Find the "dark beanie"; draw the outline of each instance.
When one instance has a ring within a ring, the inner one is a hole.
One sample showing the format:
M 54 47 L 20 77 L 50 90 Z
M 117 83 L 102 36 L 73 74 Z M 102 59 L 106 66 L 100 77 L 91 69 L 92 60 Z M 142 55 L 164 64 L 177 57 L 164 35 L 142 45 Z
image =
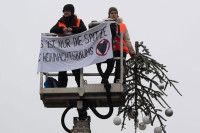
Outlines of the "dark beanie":
M 75 10 L 73 5 L 72 4 L 68 4 L 63 7 L 63 12 L 65 11 L 69 11 L 73 14 L 72 15 L 74 14 L 74 10 Z
M 116 11 L 118 15 L 118 11 L 117 8 L 113 7 L 111 7 L 109 8 L 108 17 L 112 11 Z

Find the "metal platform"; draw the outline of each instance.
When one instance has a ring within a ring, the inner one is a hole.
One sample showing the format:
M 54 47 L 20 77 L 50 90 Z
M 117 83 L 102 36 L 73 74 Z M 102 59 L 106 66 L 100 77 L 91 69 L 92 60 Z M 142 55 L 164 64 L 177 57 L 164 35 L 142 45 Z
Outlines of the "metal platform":
M 104 84 L 88 84 L 85 82 L 82 83 L 81 87 L 77 87 L 59 88 L 43 88 L 43 76 L 45 76 L 42 72 L 40 75 L 40 94 L 41 100 L 42 100 L 45 107 L 50 108 L 64 108 L 70 105 L 74 107 L 78 106 L 77 105 L 77 101 L 82 100 L 87 101 L 88 104 L 91 104 L 97 107 L 108 107 L 107 100 L 106 91 L 104 87 Z M 111 84 L 111 97 L 113 104 L 114 107 L 118 107 L 123 105 L 124 104 L 123 102 L 124 100 L 122 99 L 123 87 L 120 82 L 116 83 Z M 86 74 L 84 75 L 96 76 L 99 74 Z M 55 76 L 55 74 L 50 74 L 47 76 Z M 69 74 L 67 75 L 71 76 L 73 75 Z
M 82 100 L 87 101 L 87 103 L 97 107 L 108 107 L 106 92 L 105 87 L 104 89 L 104 84 L 88 84 L 84 81 L 83 76 L 101 76 L 97 73 L 83 73 L 83 69 L 80 69 L 80 87 L 74 87 L 68 88 L 70 87 L 64 88 L 44 88 L 43 83 L 43 79 L 45 75 L 47 79 L 47 77 L 50 76 L 58 76 L 58 74 L 44 73 L 40 73 L 40 94 L 41 100 L 42 100 L 45 107 L 50 108 L 65 108 L 70 105 L 74 107 L 77 107 L 78 101 Z M 120 68 L 121 66 L 120 78 L 119 82 L 111 84 L 111 97 L 113 106 L 116 107 L 123 106 L 124 104 L 123 95 L 123 91 L 124 89 L 122 84 L 123 82 L 123 70 L 124 72 L 123 64 L 123 60 L 125 60 L 123 57 L 123 41 L 121 41 L 121 47 L 120 45 L 121 50 L 120 53 L 121 51 L 120 57 L 116 57 L 113 59 L 120 59 Z M 123 33 L 120 33 L 120 40 L 123 40 Z M 72 76 L 72 74 L 68 74 L 68 76 Z M 112 77 L 115 74 L 111 74 Z

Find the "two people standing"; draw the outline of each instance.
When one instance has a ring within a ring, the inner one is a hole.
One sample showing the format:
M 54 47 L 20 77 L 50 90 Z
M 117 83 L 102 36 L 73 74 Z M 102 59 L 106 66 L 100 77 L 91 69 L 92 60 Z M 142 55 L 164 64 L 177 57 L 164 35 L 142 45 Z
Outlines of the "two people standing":
M 73 5 L 72 4 L 68 4 L 63 7 L 63 15 L 58 21 L 51 29 L 50 32 L 53 33 L 70 35 L 71 34 L 76 34 L 84 31 L 87 30 L 86 27 L 81 19 L 77 18 L 77 17 L 74 13 L 75 9 Z M 133 57 L 135 53 L 132 46 L 126 25 L 123 22 L 122 24 L 122 19 L 119 18 L 117 8 L 113 7 L 112 6 L 109 10 L 108 15 L 108 19 L 118 22 L 120 26 L 120 30 L 123 34 L 123 57 L 127 58 L 126 57 L 127 53 L 129 53 L 131 57 Z M 59 72 L 58 77 L 58 87 L 65 87 L 67 86 L 68 78 L 66 70 L 61 72 Z M 120 57 L 120 38 L 121 37 L 117 36 L 113 39 L 115 39 L 115 43 L 113 45 L 113 53 L 114 57 Z M 114 83 L 116 83 L 117 79 L 120 79 L 120 60 L 116 60 L 116 65 L 115 74 Z M 72 70 L 72 72 L 75 77 L 76 82 L 79 88 L 80 86 L 80 69 L 75 69 L 77 70 Z M 114 66 L 114 62 L 113 60 L 112 65 L 107 67 L 108 73 L 109 75 L 112 71 Z

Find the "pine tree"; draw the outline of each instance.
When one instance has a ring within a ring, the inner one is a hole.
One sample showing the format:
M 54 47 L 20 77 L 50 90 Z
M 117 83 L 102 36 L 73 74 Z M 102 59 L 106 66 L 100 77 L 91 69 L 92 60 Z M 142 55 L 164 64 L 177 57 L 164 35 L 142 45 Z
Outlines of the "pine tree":
M 126 72 L 124 84 L 124 94 L 125 106 L 121 107 L 119 107 L 118 114 L 118 115 L 123 114 L 122 129 L 124 129 L 125 125 L 126 119 L 134 119 L 135 127 L 135 131 L 136 133 L 138 127 L 142 130 L 146 128 L 146 124 L 151 123 L 152 127 L 155 120 L 156 119 L 158 119 L 160 123 L 160 130 L 166 133 L 165 126 L 163 122 L 167 120 L 164 117 L 159 114 L 162 110 L 155 107 L 155 103 L 154 102 L 156 101 L 164 108 L 168 107 L 170 109 L 166 110 L 166 116 L 171 116 L 173 113 L 170 107 L 164 99 L 163 97 L 168 95 L 164 92 L 168 86 L 171 86 L 181 95 L 179 91 L 177 89 L 174 84 L 179 82 L 169 79 L 165 73 L 168 72 L 163 64 L 158 63 L 156 60 L 152 59 L 149 50 L 143 44 L 143 42 L 136 42 L 135 45 L 136 54 L 135 54 L 134 58 L 130 58 L 130 59 L 126 61 L 126 66 L 125 68 Z M 138 121 L 138 117 L 140 113 L 141 115 L 145 115 L 143 122 L 139 125 Z M 139 48 L 141 50 L 142 48 L 142 52 L 139 52 Z

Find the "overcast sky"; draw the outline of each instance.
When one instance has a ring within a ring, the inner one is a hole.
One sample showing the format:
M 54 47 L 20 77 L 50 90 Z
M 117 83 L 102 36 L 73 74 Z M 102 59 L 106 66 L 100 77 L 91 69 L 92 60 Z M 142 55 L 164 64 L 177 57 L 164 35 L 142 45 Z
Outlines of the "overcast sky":
M 166 93 L 169 95 L 166 99 L 174 111 L 173 117 L 167 118 L 166 127 L 168 133 L 197 133 L 198 131 L 200 117 L 199 96 L 200 88 L 198 87 L 200 70 L 199 54 L 200 44 L 200 15 L 199 0 L 98 0 L 43 0 L 36 0 L 32 1 L 22 0 L 8 0 L 0 2 L 0 15 L 1 19 L 0 24 L 0 53 L 1 67 L 0 81 L 1 85 L 0 102 L 0 133 L 65 133 L 60 123 L 60 118 L 65 108 L 57 109 L 49 109 L 44 107 L 39 95 L 39 76 L 37 73 L 37 61 L 40 49 L 40 38 L 41 33 L 49 32 L 50 28 L 55 24 L 62 15 L 62 10 L 64 5 L 70 3 L 75 5 L 75 14 L 84 21 L 86 27 L 93 20 L 101 20 L 107 17 L 109 7 L 116 6 L 119 12 L 119 16 L 123 18 L 125 25 L 126 23 L 133 45 L 135 41 L 143 41 L 145 45 L 149 48 L 153 58 L 167 66 L 168 74 L 169 77 L 178 81 L 177 87 L 184 96 L 179 96 L 173 88 L 168 88 Z M 89 115 L 92 117 L 91 124 L 92 133 L 112 132 L 119 133 L 129 133 L 134 131 L 134 126 L 133 121 L 127 121 L 127 125 L 125 130 L 121 131 L 121 127 L 114 125 L 112 121 L 116 114 L 117 108 L 112 117 L 107 120 L 100 120 L 89 111 Z M 71 129 L 72 125 L 72 118 L 77 115 L 74 108 L 67 116 L 67 124 Z M 153 129 L 149 125 L 144 133 L 153 133 Z M 93 82 L 92 79 L 88 78 L 88 82 Z M 99 111 L 106 113 L 107 109 Z M 69 83 L 73 85 L 73 78 Z M 85 67 L 85 72 L 89 69 Z M 142 131 L 137 132 L 142 133 Z

